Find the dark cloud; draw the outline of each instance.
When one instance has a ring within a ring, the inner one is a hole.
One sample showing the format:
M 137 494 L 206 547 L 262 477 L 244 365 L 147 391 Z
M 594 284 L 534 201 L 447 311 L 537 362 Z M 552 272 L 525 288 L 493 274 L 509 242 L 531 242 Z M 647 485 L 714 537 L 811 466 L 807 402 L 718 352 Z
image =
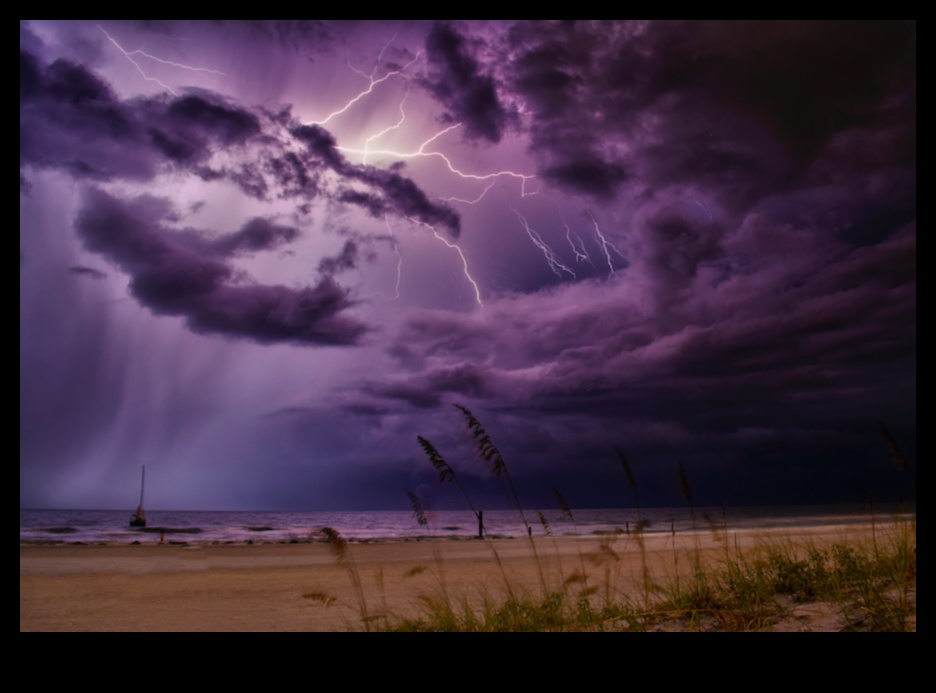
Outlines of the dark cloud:
M 334 257 L 327 257 L 322 259 L 319 264 L 318 269 L 320 273 L 330 276 L 356 267 L 359 259 L 359 245 L 353 240 L 347 240 L 344 244 L 340 252 Z
M 317 51 L 327 49 L 335 40 L 328 28 L 323 22 L 316 20 L 209 20 L 210 24 L 229 32 L 244 31 L 244 40 L 271 42 L 290 52 Z M 184 36 L 205 22 L 195 22 L 172 20 L 135 20 L 134 23 L 140 31 L 161 35 L 179 34 Z
M 189 89 L 184 95 L 120 99 L 110 86 L 85 67 L 62 59 L 45 66 L 32 54 L 21 50 L 21 167 L 56 168 L 76 178 L 97 181 L 148 180 L 173 171 L 190 171 L 203 181 L 229 181 L 253 199 L 331 196 L 338 202 L 362 207 L 375 216 L 394 214 L 458 233 L 461 219 L 450 206 L 433 201 L 397 167 L 387 170 L 350 164 L 337 150 L 334 137 L 321 127 L 296 125 L 286 110 L 258 115 L 208 91 Z M 124 203 L 99 191 L 90 192 L 77 225 L 87 248 L 111 259 L 131 275 L 131 293 L 156 313 L 186 316 L 188 326 L 197 331 L 246 337 L 261 342 L 292 342 L 302 344 L 355 344 L 367 328 L 342 314 L 352 304 L 345 291 L 326 275 L 316 287 L 295 290 L 278 287 L 239 286 L 223 256 L 277 248 L 296 239 L 299 230 L 259 218 L 251 219 L 240 231 L 211 240 L 173 233 L 161 225 L 166 213 L 153 198 Z M 322 260 L 322 274 L 330 275 L 355 265 L 357 245 L 349 243 L 343 256 Z M 21 172 L 21 192 L 29 193 L 29 183 Z
M 26 66 L 28 88 L 20 104 L 20 163 L 41 168 L 62 168 L 74 176 L 107 179 L 118 176 L 136 179 L 150 178 L 156 173 L 157 162 L 143 128 L 107 85 L 81 66 L 60 59 L 42 69 L 33 56 L 21 50 L 21 67 Z
M 872 468 L 888 469 L 877 421 L 913 447 L 916 413 L 916 126 L 915 25 L 909 22 L 525 21 L 509 23 L 337 23 L 327 28 L 346 50 L 306 57 L 323 44 L 314 24 L 172 23 L 123 27 L 122 46 L 228 71 L 210 76 L 144 60 L 142 69 L 174 86 L 159 96 L 93 24 L 43 23 L 40 40 L 21 22 L 21 350 L 24 486 L 46 499 L 49 479 L 58 478 L 57 498 L 74 498 L 127 459 L 141 450 L 175 468 L 193 504 L 217 493 L 217 468 L 252 487 L 267 484 L 262 499 L 327 499 L 337 484 L 332 465 L 374 470 L 373 480 L 433 478 L 414 438 L 425 435 L 480 489 L 483 475 L 456 402 L 478 414 L 506 457 L 526 502 L 551 504 L 555 484 L 575 503 L 618 504 L 627 492 L 613 447 L 626 449 L 649 503 L 678 504 L 677 460 L 683 459 L 699 502 L 826 502 L 884 489 Z M 463 122 L 462 133 L 432 141 L 461 171 L 534 171 L 540 181 L 466 182 L 435 159 L 405 156 L 393 164 L 376 149 L 411 149 L 439 130 L 436 121 Z M 152 321 L 130 304 L 105 301 L 76 277 L 99 277 L 95 257 L 127 276 L 131 297 L 150 312 L 179 319 Z M 336 280 L 347 276 L 359 284 L 363 319 L 350 317 L 357 304 Z M 260 349 L 255 345 L 361 345 L 353 350 Z M 58 464 L 86 464 L 98 477 L 49 474 Z M 459 236 L 460 256 L 415 225 Z M 303 125 L 367 91 L 326 126 Z M 78 248 L 62 235 L 77 210 Z M 199 339 L 179 330 L 180 321 L 189 331 L 247 341 Z M 485 305 L 473 306 L 469 272 Z M 354 163 L 364 141 L 371 165 Z M 230 96 L 180 85 L 209 84 Z
M 237 232 L 219 237 L 211 243 L 212 249 L 223 255 L 234 254 L 240 252 L 254 252 L 278 248 L 296 239 L 299 235 L 299 231 L 294 227 L 278 225 L 267 219 L 257 217 L 250 220 Z
M 247 338 L 265 344 L 290 343 L 302 346 L 343 346 L 356 344 L 369 329 L 357 320 L 341 314 L 354 305 L 348 296 L 348 292 L 332 280 L 326 277 L 313 287 L 296 289 L 279 286 L 222 286 L 201 301 L 196 312 L 188 317 L 193 331 Z
M 26 51 L 21 49 L 20 54 L 20 97 L 21 101 L 34 98 L 39 91 L 42 85 L 42 80 L 41 69 L 38 61 L 34 55 Z
M 367 387 L 366 391 L 377 397 L 403 401 L 416 408 L 431 408 L 439 406 L 445 395 L 458 395 L 475 399 L 490 395 L 486 382 L 487 375 L 485 369 L 469 362 L 464 362 L 458 364 L 425 370 L 418 375 L 400 379 L 395 379 L 373 384 Z
M 246 163 L 227 168 L 217 173 L 217 178 L 225 178 L 236 184 L 244 194 L 258 200 L 267 200 L 271 189 L 268 179 L 264 177 L 259 167 L 250 163 Z M 203 180 L 211 180 L 215 178 L 202 176 Z
M 369 185 L 374 189 L 380 192 L 382 205 L 393 210 L 400 216 L 411 217 L 431 226 L 441 226 L 456 237 L 461 231 L 461 222 L 458 213 L 448 205 L 430 201 L 427 195 L 416 183 L 394 171 L 380 169 L 372 167 L 362 166 L 356 168 L 348 177 Z M 373 201 L 363 199 L 360 204 L 369 210 L 373 210 Z M 353 202 L 355 198 L 346 198 Z
M 116 178 L 149 179 L 180 166 L 206 181 L 229 180 L 254 199 L 267 200 L 271 194 L 281 198 L 314 198 L 326 189 L 322 174 L 329 171 L 339 183 L 336 200 L 363 207 L 376 217 L 388 213 L 443 227 L 456 236 L 460 229 L 460 216 L 447 204 L 431 201 L 421 188 L 398 171 L 350 164 L 339 152 L 333 135 L 317 125 L 299 125 L 290 119 L 288 109 L 261 117 L 210 92 L 190 89 L 183 96 L 120 100 L 107 84 L 83 66 L 59 59 L 43 69 L 33 55 L 21 50 L 21 102 L 20 153 L 21 165 L 61 169 L 78 179 L 109 180 Z M 287 124 L 292 137 L 303 144 L 301 151 L 292 151 L 288 134 L 277 130 Z M 223 154 L 227 164 L 211 165 L 214 154 Z M 347 188 L 347 184 L 366 185 L 368 193 Z M 263 134 L 264 117 L 273 131 Z
M 426 89 L 448 110 L 447 120 L 463 123 L 465 136 L 471 139 L 482 139 L 495 144 L 500 141 L 508 120 L 507 112 L 499 100 L 494 79 L 488 74 L 483 74 L 479 62 L 472 53 L 471 42 L 451 25 L 438 22 L 426 38 L 426 50 L 430 67 L 430 74 L 423 82 Z
M 69 268 L 68 271 L 74 274 L 95 279 L 101 279 L 106 278 L 107 274 L 99 270 L 93 268 L 77 265 Z
M 906 22 L 587 22 L 519 23 L 510 30 L 511 61 L 504 63 L 503 74 L 527 103 L 531 119 L 532 150 L 543 162 L 543 172 L 576 192 L 589 191 L 606 197 L 625 177 L 598 175 L 607 166 L 639 176 L 642 182 L 655 186 L 689 183 L 719 195 L 732 204 L 748 203 L 772 191 L 793 187 L 840 133 L 859 132 L 904 143 L 913 142 L 915 63 L 914 27 Z M 884 156 L 896 162 L 911 155 L 903 143 Z M 565 178 L 554 172 L 585 172 Z
M 308 50 L 320 50 L 328 47 L 333 41 L 332 35 L 325 24 L 317 20 L 251 20 L 244 22 L 255 35 L 269 38 L 283 47 L 293 51 Z
M 115 178 L 150 179 L 166 168 L 166 164 L 189 167 L 204 163 L 216 150 L 242 145 L 260 133 L 259 119 L 252 113 L 231 105 L 216 95 L 200 92 L 176 98 L 160 97 L 122 101 L 107 84 L 83 66 L 60 59 L 42 69 L 32 55 L 21 51 L 21 71 L 25 73 L 25 90 L 21 97 L 20 152 L 21 163 L 43 168 L 62 168 L 77 178 L 108 180 Z
M 600 199 L 612 198 L 620 186 L 629 177 L 621 165 L 607 162 L 596 156 L 589 159 L 581 159 L 547 167 L 542 173 L 545 178 L 572 191 L 591 195 Z
M 308 199 L 314 198 L 318 192 L 317 177 L 314 172 L 309 170 L 306 165 L 296 153 L 287 152 L 280 156 L 271 156 L 265 163 L 266 171 L 276 180 L 280 197 L 287 198 L 301 197 Z
M 819 443 L 828 432 L 870 421 L 884 411 L 905 413 L 913 408 L 915 341 L 914 229 L 907 227 L 876 246 L 851 249 L 840 243 L 816 241 L 807 231 L 773 227 L 763 218 L 752 218 L 729 237 L 729 263 L 740 270 L 716 281 L 698 257 L 710 256 L 713 249 L 698 245 L 700 237 L 678 221 L 656 220 L 665 246 L 684 255 L 659 276 L 634 274 L 611 283 L 581 283 L 560 293 L 519 296 L 499 302 L 495 314 L 456 315 L 423 311 L 406 323 L 389 351 L 414 375 L 375 383 L 367 389 L 371 396 L 426 409 L 464 397 L 482 406 L 546 418 L 563 439 L 576 440 L 577 416 L 614 420 L 626 429 L 630 420 L 660 431 L 662 438 L 646 441 L 636 429 L 627 434 L 642 445 L 704 444 L 695 439 L 704 431 L 726 436 L 770 422 L 771 427 L 801 430 L 800 444 Z M 684 291 L 673 293 L 664 312 L 651 303 L 641 307 L 626 299 L 641 294 L 640 281 L 671 286 L 675 272 Z M 602 433 L 600 427 L 586 427 L 595 444 L 612 445 L 614 435 Z M 839 445 L 851 440 L 836 433 Z M 759 265 L 746 264 L 755 256 Z
M 168 202 L 144 197 L 126 203 L 99 190 L 90 190 L 75 226 L 88 249 L 108 257 L 131 276 L 130 290 L 139 301 L 156 313 L 183 316 L 193 331 L 248 339 L 261 343 L 289 343 L 306 346 L 355 344 L 368 329 L 343 313 L 354 305 L 344 290 L 327 276 L 315 286 L 296 289 L 281 286 L 241 285 L 236 283 L 234 270 L 221 261 L 194 251 L 190 243 L 162 224 L 168 210 Z M 255 219 L 221 245 L 226 253 L 243 246 L 271 245 L 293 232 Z
M 156 147 L 168 158 L 176 163 L 189 164 L 205 160 L 212 147 L 218 144 L 227 147 L 242 144 L 261 133 L 258 117 L 240 108 L 226 104 L 215 95 L 207 93 L 186 95 L 172 100 L 167 106 L 157 102 L 150 104 L 148 133 Z
M 337 172 L 351 171 L 353 167 L 345 159 L 337 149 L 337 142 L 334 136 L 325 129 L 317 125 L 296 125 L 290 130 L 293 137 L 303 143 L 306 147 L 307 151 L 329 168 Z
M 336 141 L 331 133 L 316 125 L 299 125 L 291 129 L 292 135 L 306 145 L 307 151 L 329 168 L 347 180 L 365 184 L 372 189 L 374 193 L 364 193 L 354 190 L 342 190 L 337 198 L 341 201 L 362 206 L 373 216 L 381 216 L 388 210 L 400 216 L 411 217 L 432 226 L 441 225 L 457 236 L 460 230 L 460 218 L 457 212 L 448 205 L 430 201 L 425 192 L 413 181 L 400 175 L 398 168 L 387 170 L 364 165 L 356 166 L 349 163 L 336 148 Z

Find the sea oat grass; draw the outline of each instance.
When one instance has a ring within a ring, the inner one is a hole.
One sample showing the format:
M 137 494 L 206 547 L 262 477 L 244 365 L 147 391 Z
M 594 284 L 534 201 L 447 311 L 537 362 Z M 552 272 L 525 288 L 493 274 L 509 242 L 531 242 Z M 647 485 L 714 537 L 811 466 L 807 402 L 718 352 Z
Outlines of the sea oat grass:
M 711 549 L 698 552 L 691 537 L 676 547 L 682 558 L 683 575 L 676 581 L 676 564 L 669 549 L 645 556 L 642 569 L 652 576 L 649 590 L 640 578 L 628 580 L 619 569 L 621 555 L 640 545 L 636 537 L 600 542 L 589 554 L 587 577 L 576 567 L 561 584 L 544 596 L 539 590 L 529 590 L 528 583 L 512 575 L 510 591 L 475 588 L 473 596 L 454 599 L 437 594 L 422 597 L 418 615 L 388 620 L 387 630 L 492 632 L 499 631 L 612 631 L 685 630 L 689 631 L 848 630 L 896 631 L 915 630 L 915 523 L 902 521 L 887 529 L 878 545 L 846 536 L 822 545 L 800 539 L 793 533 L 781 537 L 771 534 L 743 548 L 736 539 L 727 555 L 720 540 Z M 799 612 L 813 604 L 831 614 L 831 620 L 811 626 Z
M 328 527 L 322 531 L 338 562 L 346 569 L 356 596 L 359 619 L 365 630 L 418 631 L 604 631 L 689 630 L 751 631 L 774 630 L 897 631 L 916 630 L 916 517 L 898 516 L 882 524 L 874 515 L 867 532 L 850 530 L 834 538 L 796 529 L 729 534 L 726 509 L 720 524 L 703 511 L 709 534 L 696 529 L 696 510 L 684 463 L 678 460 L 676 482 L 692 517 L 692 531 L 677 533 L 674 521 L 667 533 L 648 534 L 649 521 L 641 519 L 627 535 L 604 538 L 586 550 L 577 545 L 577 566 L 564 571 L 561 552 L 547 517 L 538 512 L 539 523 L 556 548 L 554 562 L 540 556 L 504 460 L 482 425 L 467 408 L 456 405 L 465 417 L 479 453 L 496 475 L 505 478 L 527 532 L 535 573 L 523 577 L 508 571 L 492 539 L 486 536 L 502 582 L 477 586 L 446 584 L 441 556 L 435 555 L 440 588 L 420 595 L 416 609 L 403 615 L 369 613 L 363 582 L 345 540 Z M 419 436 L 418 441 L 444 483 L 455 481 L 471 510 L 481 519 L 451 468 L 429 441 Z M 897 469 L 905 472 L 907 464 L 893 438 L 882 428 Z M 415 518 L 422 527 L 429 523 L 418 497 L 409 492 Z M 325 592 L 309 592 L 303 597 L 326 607 L 336 600 Z M 637 505 L 636 485 L 626 457 L 618 450 L 619 457 Z M 553 489 L 563 518 L 574 523 L 572 511 L 560 493 Z M 377 589 L 383 590 L 383 575 L 378 570 Z M 425 572 L 425 567 L 411 569 L 410 576 Z M 709 535 L 712 546 L 702 541 Z

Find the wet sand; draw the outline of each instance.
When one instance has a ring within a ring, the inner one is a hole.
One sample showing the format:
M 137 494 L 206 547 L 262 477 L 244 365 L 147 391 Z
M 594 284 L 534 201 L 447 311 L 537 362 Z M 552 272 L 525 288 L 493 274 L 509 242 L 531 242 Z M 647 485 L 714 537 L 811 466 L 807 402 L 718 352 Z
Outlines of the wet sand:
M 20 631 L 340 631 L 364 629 L 360 612 L 397 618 L 420 615 L 424 596 L 439 596 L 445 589 L 451 597 L 478 601 L 503 594 L 505 582 L 538 595 L 544 581 L 554 590 L 575 570 L 584 568 L 593 581 L 612 580 L 615 589 L 628 593 L 639 589 L 644 564 L 657 578 L 673 577 L 673 538 L 668 534 L 647 534 L 643 553 L 634 537 L 536 538 L 537 562 L 527 539 L 478 540 L 396 541 L 348 544 L 344 561 L 337 559 L 332 547 L 326 544 L 160 545 L 156 542 L 138 545 L 20 545 Z M 825 545 L 836 541 L 868 541 L 869 528 L 832 526 L 793 530 L 728 532 L 729 547 L 746 551 L 768 542 Z M 698 550 L 713 561 L 724 555 L 725 546 L 708 533 L 676 535 L 677 554 Z M 365 601 L 363 609 L 354 582 L 357 575 Z M 678 565 L 680 571 L 689 564 L 684 558 Z

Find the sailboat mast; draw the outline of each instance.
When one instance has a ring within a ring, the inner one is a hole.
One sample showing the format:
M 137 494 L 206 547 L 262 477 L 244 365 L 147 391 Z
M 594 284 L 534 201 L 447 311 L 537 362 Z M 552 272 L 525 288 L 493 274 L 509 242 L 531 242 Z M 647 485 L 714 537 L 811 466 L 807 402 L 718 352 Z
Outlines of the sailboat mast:
M 143 505 L 144 490 L 145 486 L 145 466 L 144 464 L 142 469 L 141 488 L 141 495 L 139 505 L 141 509 Z

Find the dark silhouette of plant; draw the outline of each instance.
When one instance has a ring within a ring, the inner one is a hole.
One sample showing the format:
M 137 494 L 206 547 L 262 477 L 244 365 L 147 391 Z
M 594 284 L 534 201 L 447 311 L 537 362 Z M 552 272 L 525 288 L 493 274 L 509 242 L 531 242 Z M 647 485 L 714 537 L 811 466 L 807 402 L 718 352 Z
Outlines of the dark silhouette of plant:
M 527 521 L 517 492 L 504 460 L 499 450 L 493 442 L 490 436 L 470 410 L 460 404 L 453 404 L 464 415 L 469 429 L 475 441 L 476 448 L 481 458 L 490 464 L 492 472 L 496 477 L 503 477 L 507 481 L 510 491 L 527 532 L 544 595 L 548 593 L 544 570 L 540 560 L 532 533 L 532 528 Z
M 682 459 L 679 459 L 678 464 L 678 480 L 680 492 L 688 506 L 694 523 L 695 518 L 693 500 L 691 489 Z
M 640 521 L 640 510 L 638 493 L 636 480 L 627 457 L 621 449 L 616 447 L 615 450 L 617 454 L 623 471 L 627 480 L 627 484 L 632 490 L 634 497 L 634 503 L 637 514 L 638 522 Z
M 483 533 L 482 515 L 475 507 L 467 493 L 457 477 L 454 470 L 446 461 L 430 441 L 423 437 L 418 435 L 417 440 L 433 466 L 439 473 L 439 477 L 440 483 L 444 484 L 454 482 L 474 515 L 478 519 L 479 525 L 479 534 Z
M 419 525 L 423 527 L 428 526 L 428 521 L 421 503 L 416 494 L 411 491 L 407 490 L 406 493 L 410 501 L 413 508 L 413 515 Z
M 574 522 L 574 518 L 570 507 L 563 496 L 556 487 L 552 487 L 553 492 L 559 509 L 564 519 L 569 521 Z
M 505 477 L 521 518 L 529 536 L 532 536 L 532 529 L 525 517 L 517 492 L 503 458 L 499 450 L 479 421 L 466 407 L 458 404 L 453 404 L 465 416 L 468 427 L 472 434 L 479 455 L 483 460 L 491 465 L 491 470 L 495 477 Z
M 881 434 L 889 448 L 891 460 L 900 471 L 908 471 L 909 466 L 897 442 L 884 425 L 880 423 Z

